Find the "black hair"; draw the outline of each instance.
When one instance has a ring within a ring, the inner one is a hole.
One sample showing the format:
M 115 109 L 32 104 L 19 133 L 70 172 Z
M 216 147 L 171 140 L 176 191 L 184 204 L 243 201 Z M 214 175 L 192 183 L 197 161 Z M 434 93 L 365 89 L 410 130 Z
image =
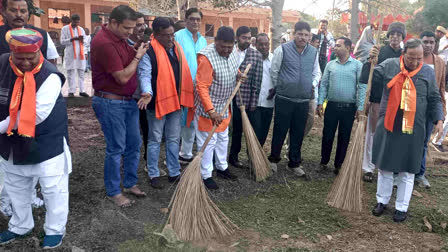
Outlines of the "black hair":
M 261 37 L 267 37 L 269 41 L 269 37 L 268 34 L 264 33 L 259 33 L 258 35 L 257 33 L 256 39 L 256 43 L 258 43 L 258 39 Z
M 66 16 L 64 16 L 61 18 L 61 21 L 64 25 L 64 23 L 67 24 L 71 23 L 71 21 L 70 17 Z
M 137 19 L 142 18 L 144 18 L 144 14 L 140 12 L 136 12 L 136 15 Z
M 423 45 L 422 41 L 419 39 L 409 39 L 404 45 L 403 53 L 406 53 L 408 49 L 413 49 Z
M 312 36 L 311 42 L 317 40 L 319 40 L 319 36 L 318 35 L 313 33 Z
M 434 37 L 435 39 L 435 34 L 433 32 L 429 31 L 425 31 L 420 34 L 420 39 L 422 39 L 424 37 Z
M 249 27 L 245 26 L 241 26 L 237 29 L 236 34 L 237 38 L 238 37 L 242 35 L 243 34 L 250 33 L 251 31 Z
M 344 40 L 344 46 L 347 47 L 351 48 L 352 44 L 352 42 L 349 38 L 345 37 L 340 37 L 336 39 L 336 41 L 339 40 Z
M 71 16 L 71 20 L 74 21 L 79 21 L 80 20 L 80 16 L 78 14 L 74 14 Z
M 328 20 L 324 19 L 322 19 L 318 22 L 320 23 L 324 23 L 328 25 Z
M 137 20 L 137 16 L 135 11 L 130 7 L 126 5 L 120 5 L 116 7 L 115 7 L 110 14 L 109 19 L 110 20 L 114 19 L 115 21 L 116 19 L 117 23 L 122 24 L 126 19 L 129 20 L 135 21 Z
M 8 0 L 2 0 L 2 9 L 3 11 L 6 10 Z M 29 4 L 29 0 L 12 0 L 15 1 L 24 1 L 26 2 L 28 7 L 28 11 L 30 12 Z
M 217 34 L 215 38 L 216 41 L 232 42 L 232 44 L 235 40 L 235 35 L 234 31 L 231 27 L 227 26 L 223 26 L 218 29 Z
M 174 27 L 175 32 L 177 32 L 177 31 L 185 28 L 185 21 L 183 20 L 179 20 L 175 22 L 173 27 Z
M 311 27 L 310 26 L 307 22 L 301 21 L 300 21 L 296 23 L 294 27 L 294 32 L 296 32 L 300 30 L 304 30 L 304 29 L 308 31 L 309 32 L 311 31 Z
M 150 36 L 153 32 L 153 30 L 152 29 L 148 27 L 148 28 L 145 29 L 144 34 L 145 35 L 149 35 Z
M 193 7 L 191 8 L 190 8 L 186 11 L 185 18 L 186 19 L 188 19 L 189 16 L 194 13 L 199 13 L 202 20 L 203 16 L 203 13 L 197 8 Z
M 170 18 L 164 17 L 156 17 L 153 22 L 152 25 L 152 27 L 154 34 L 158 34 L 163 30 L 169 28 L 171 25 L 174 29 L 174 23 Z

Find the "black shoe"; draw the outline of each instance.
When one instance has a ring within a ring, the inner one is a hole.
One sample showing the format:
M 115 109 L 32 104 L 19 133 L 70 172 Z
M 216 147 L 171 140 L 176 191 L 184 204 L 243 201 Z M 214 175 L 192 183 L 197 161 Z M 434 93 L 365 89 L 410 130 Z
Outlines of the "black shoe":
M 163 186 L 160 181 L 160 178 L 159 177 L 155 177 L 151 179 L 150 182 L 151 186 L 156 189 L 162 189 L 163 187 Z
M 244 165 L 239 161 L 237 161 L 230 159 L 228 161 L 229 164 L 236 168 L 244 168 Z
M 223 171 L 217 170 L 217 176 L 224 179 L 235 180 L 238 178 L 237 176 L 231 173 L 229 169 L 227 169 Z
M 211 178 L 209 178 L 205 180 L 203 180 L 206 187 L 210 190 L 215 190 L 219 189 L 219 188 L 215 181 L 210 177 Z
M 174 177 L 168 176 L 168 182 L 171 183 L 178 183 L 180 178 L 180 175 L 176 175 L 178 176 L 172 176 Z
M 328 169 L 328 165 L 326 164 L 322 164 L 322 162 L 319 166 L 320 169 L 318 170 L 321 172 L 326 172 Z
M 381 203 L 377 203 L 377 204 L 372 211 L 372 214 L 375 216 L 381 216 L 386 208 L 388 206 Z
M 396 222 L 402 222 L 406 220 L 407 216 L 407 212 L 403 212 L 398 210 L 396 210 L 393 216 L 393 221 Z
M 189 158 L 188 160 L 188 158 L 184 158 L 180 156 L 179 157 L 179 163 L 182 164 L 188 164 L 193 161 L 193 158 Z
M 341 168 L 341 166 L 335 166 L 335 167 L 334 171 L 333 171 L 335 175 L 338 175 Z
M 74 94 L 75 93 L 70 93 L 69 92 L 68 97 L 72 98 L 75 97 Z
M 89 97 L 89 95 L 87 93 L 83 92 L 82 91 L 79 95 L 82 97 Z
M 431 142 L 430 145 L 430 146 L 434 147 L 432 148 L 438 152 L 443 152 L 441 153 L 445 152 L 445 151 L 442 145 L 435 144 Z

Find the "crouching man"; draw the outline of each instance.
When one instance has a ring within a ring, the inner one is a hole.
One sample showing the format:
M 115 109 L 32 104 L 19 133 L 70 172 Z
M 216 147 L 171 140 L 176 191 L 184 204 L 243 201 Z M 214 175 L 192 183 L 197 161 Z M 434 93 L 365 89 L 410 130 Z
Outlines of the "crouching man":
M 38 178 L 46 206 L 46 217 L 44 226 L 45 236 L 43 242 L 43 249 L 54 248 L 60 246 L 64 236 L 68 213 L 68 178 L 72 168 L 70 151 L 68 145 L 68 134 L 66 105 L 61 93 L 61 88 L 66 78 L 50 62 L 44 59 L 41 53 L 42 37 L 39 32 L 29 29 L 15 29 L 8 32 L 5 37 L 12 52 L 0 55 L 0 122 L 0 167 L 5 171 L 5 188 L 11 197 L 13 213 L 9 223 L 8 230 L 0 233 L 0 244 L 9 243 L 28 234 L 32 231 L 34 224 L 31 206 L 34 186 L 33 179 Z

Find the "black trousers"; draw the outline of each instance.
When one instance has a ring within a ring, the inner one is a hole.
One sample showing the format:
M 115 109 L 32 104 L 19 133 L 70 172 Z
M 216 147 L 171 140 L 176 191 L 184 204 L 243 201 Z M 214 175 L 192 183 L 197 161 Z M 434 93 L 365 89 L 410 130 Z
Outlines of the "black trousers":
M 309 102 L 297 103 L 286 100 L 277 96 L 275 100 L 275 111 L 274 122 L 273 137 L 271 147 L 271 153 L 268 159 L 272 162 L 277 163 L 281 160 L 281 152 L 284 141 L 289 129 L 290 137 L 289 161 L 288 166 L 291 168 L 299 167 L 301 160 L 301 150 L 308 113 L 309 107 Z
M 341 167 L 345 158 L 350 139 L 352 129 L 355 117 L 356 109 L 356 103 L 346 103 L 328 102 L 325 111 L 321 155 L 321 164 L 328 164 L 331 155 L 336 129 L 338 130 L 338 134 L 336 154 L 334 165 L 337 169 Z
M 252 112 L 252 115 L 254 124 L 252 125 L 254 129 L 256 135 L 261 146 L 263 146 L 266 140 L 269 131 L 273 113 L 274 108 L 258 107 L 257 107 L 255 111 Z
M 146 115 L 146 110 L 139 110 L 139 119 L 141 130 L 142 135 L 143 139 L 144 151 L 144 159 L 147 160 L 147 152 L 148 136 L 148 132 L 149 128 L 148 127 L 148 123 Z
M 241 149 L 241 144 L 243 129 L 241 112 L 239 108 L 236 103 L 236 98 L 240 99 L 237 96 L 233 99 L 232 104 L 233 108 L 232 113 L 232 134 L 231 145 L 229 155 L 229 160 L 236 162 L 240 160 L 238 156 Z M 246 112 L 248 116 L 252 126 L 252 128 L 254 124 L 253 115 L 252 117 L 253 112 L 248 110 L 246 107 Z

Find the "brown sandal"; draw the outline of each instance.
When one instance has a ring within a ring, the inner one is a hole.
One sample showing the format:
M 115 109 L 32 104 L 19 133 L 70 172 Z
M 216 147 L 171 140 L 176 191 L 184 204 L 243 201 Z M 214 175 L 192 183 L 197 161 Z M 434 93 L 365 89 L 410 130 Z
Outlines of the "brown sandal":
M 137 197 L 145 197 L 147 196 L 145 192 L 141 191 L 137 186 L 137 185 L 132 186 L 134 187 L 129 188 L 125 188 L 124 187 L 123 192 L 131 194 Z
M 111 197 L 107 196 L 107 198 L 113 202 L 116 205 L 124 208 L 132 206 L 135 202 L 134 200 L 131 200 L 126 197 L 122 194 L 121 193 Z

